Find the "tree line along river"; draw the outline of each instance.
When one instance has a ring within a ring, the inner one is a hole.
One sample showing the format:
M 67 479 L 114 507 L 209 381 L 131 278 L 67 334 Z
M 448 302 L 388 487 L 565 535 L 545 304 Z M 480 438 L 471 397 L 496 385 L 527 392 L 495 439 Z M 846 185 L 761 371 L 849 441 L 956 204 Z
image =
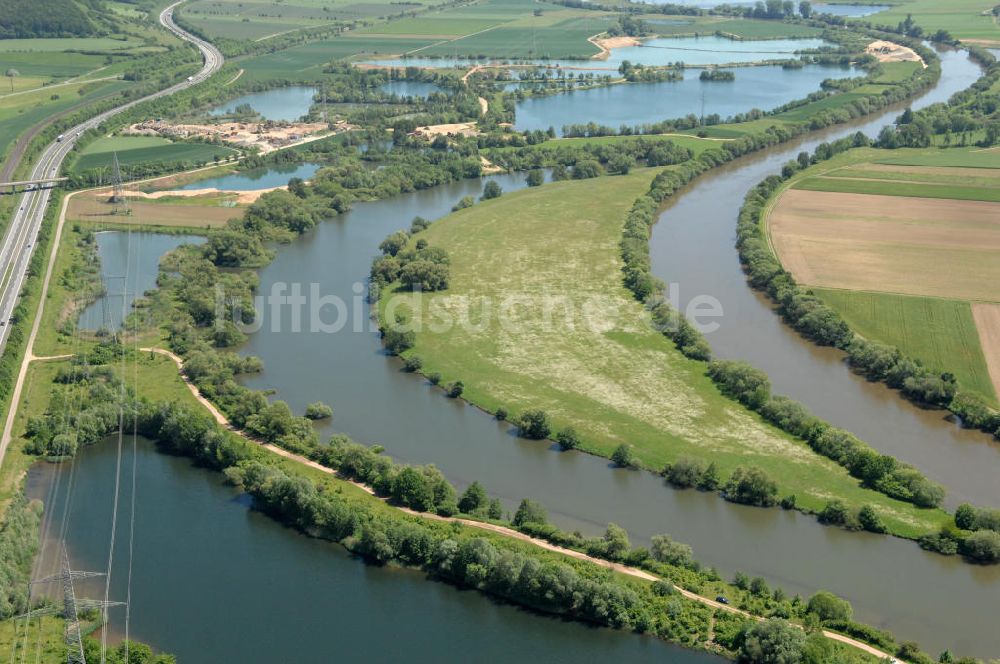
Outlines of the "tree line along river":
M 393 457 L 412 463 L 435 463 L 458 486 L 478 480 L 511 507 L 524 496 L 543 502 L 559 527 L 595 535 L 611 520 L 625 527 L 637 545 L 664 531 L 693 546 L 697 558 L 728 576 L 738 569 L 803 596 L 827 588 L 853 601 L 856 618 L 920 642 L 926 649 L 990 657 L 1000 651 L 1000 634 L 993 628 L 1000 567 L 977 567 L 920 550 L 913 542 L 825 527 L 800 513 L 736 506 L 707 493 L 673 490 L 652 474 L 610 469 L 606 460 L 577 453 L 557 453 L 548 444 L 516 438 L 508 426 L 443 394 L 384 355 L 377 333 L 295 334 L 287 323 L 273 328 L 265 310 L 264 323 L 243 351 L 263 358 L 265 371 L 246 380 L 250 388 L 272 388 L 298 412 L 317 399 L 335 406 L 335 420 L 324 432 L 341 431 L 364 443 L 382 443 Z M 703 657 L 639 639 L 535 618 L 477 597 L 420 581 L 418 575 L 349 563 L 340 549 L 297 536 L 253 513 L 215 477 L 140 447 L 137 541 L 137 587 L 133 588 L 133 635 L 182 656 L 182 661 L 214 661 L 195 652 L 198 639 L 266 654 L 267 641 L 298 650 L 298 661 L 318 661 L 344 644 L 329 644 L 321 624 L 344 619 L 359 640 L 374 633 L 370 625 L 393 626 L 397 639 L 379 639 L 379 646 L 415 652 L 440 633 L 457 643 L 491 624 L 499 634 L 496 656 L 517 657 L 523 643 L 556 662 L 565 654 L 601 654 L 625 661 L 657 655 L 688 663 Z M 733 245 L 736 213 L 747 189 L 800 151 L 860 129 L 872 135 L 900 111 L 898 107 L 854 125 L 838 127 L 736 162 L 702 177 L 672 202 L 654 232 L 652 251 L 658 276 L 681 285 L 682 299 L 704 292 L 720 298 L 726 311 L 722 329 L 708 337 L 718 355 L 742 357 L 769 371 L 776 386 L 840 426 L 856 432 L 880 450 L 912 462 L 938 481 L 959 467 L 975 478 L 991 449 L 984 437 L 940 421 L 941 413 L 923 413 L 851 375 L 836 356 L 817 349 L 782 327 L 775 314 L 745 286 Z M 364 280 L 379 241 L 417 216 L 442 217 L 461 196 L 480 193 L 483 183 L 475 179 L 358 206 L 278 251 L 276 259 L 261 271 L 261 293 L 277 282 L 317 283 L 323 294 L 336 294 L 350 302 Z M 75 473 L 70 508 L 92 505 L 96 516 L 71 519 L 65 536 L 76 567 L 103 567 L 100 534 L 109 520 L 110 483 L 94 481 L 112 465 L 107 446 L 82 451 L 76 468 L 37 466 L 30 477 L 35 496 Z M 941 82 L 913 105 L 941 102 L 976 79 L 980 70 L 961 52 L 944 52 Z M 523 174 L 492 176 L 508 191 L 523 186 Z M 882 420 L 907 422 L 913 433 L 903 436 Z M 964 487 L 946 481 L 953 494 Z M 550 651 L 541 641 L 561 645 Z

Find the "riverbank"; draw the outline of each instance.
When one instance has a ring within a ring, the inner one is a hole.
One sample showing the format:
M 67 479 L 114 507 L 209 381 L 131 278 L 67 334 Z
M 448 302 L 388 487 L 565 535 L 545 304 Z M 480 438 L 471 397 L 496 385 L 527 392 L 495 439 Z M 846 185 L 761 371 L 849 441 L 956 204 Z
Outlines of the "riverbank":
M 395 508 L 408 515 L 481 529 L 533 545 L 539 548 L 602 567 L 615 572 L 650 582 L 664 580 L 645 570 L 591 556 L 576 550 L 555 545 L 550 542 L 498 524 L 458 517 L 447 517 L 396 506 Z M 376 498 L 376 492 L 366 484 L 340 476 L 336 471 L 299 454 L 294 453 L 272 444 L 263 443 L 250 438 L 230 424 L 226 417 L 207 399 L 199 392 L 197 388 L 183 373 L 183 359 L 166 349 L 152 347 L 139 350 L 161 354 L 171 359 L 192 395 L 210 414 L 217 423 L 240 435 L 249 442 L 259 445 L 270 452 L 327 475 L 337 477 L 338 481 L 347 482 Z M 674 584 L 670 584 L 674 591 L 686 598 L 717 610 L 761 622 L 765 619 L 724 603 L 699 595 Z M 870 645 L 834 631 L 822 630 L 824 636 L 894 664 L 902 662 L 889 654 Z

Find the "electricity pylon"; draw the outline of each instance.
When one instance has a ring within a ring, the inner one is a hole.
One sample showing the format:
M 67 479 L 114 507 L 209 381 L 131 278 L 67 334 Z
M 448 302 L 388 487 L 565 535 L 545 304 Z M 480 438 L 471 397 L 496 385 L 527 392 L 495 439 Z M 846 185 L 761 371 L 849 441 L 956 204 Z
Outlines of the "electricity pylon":
M 79 618 L 80 610 L 102 609 L 106 607 L 123 605 L 123 602 L 106 602 L 99 600 L 81 599 L 76 597 L 73 580 L 105 576 L 105 573 L 76 570 L 72 570 L 69 564 L 68 553 L 64 546 L 60 572 L 54 575 L 33 581 L 32 586 L 60 581 L 62 585 L 64 602 L 62 610 L 50 607 L 32 610 L 18 618 L 29 619 L 46 615 L 61 614 L 66 621 L 64 638 L 67 650 L 67 664 L 86 664 Z
M 111 213 L 113 215 L 124 215 L 126 216 L 130 214 L 128 200 L 125 194 L 117 152 L 113 152 L 113 170 L 112 174 L 113 184 L 113 193 L 110 201 L 114 206 Z

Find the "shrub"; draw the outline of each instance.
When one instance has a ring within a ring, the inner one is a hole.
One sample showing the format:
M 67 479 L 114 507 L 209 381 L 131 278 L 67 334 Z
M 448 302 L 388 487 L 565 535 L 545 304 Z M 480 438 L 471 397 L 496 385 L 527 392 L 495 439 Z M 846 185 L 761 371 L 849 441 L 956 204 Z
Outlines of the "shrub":
M 627 444 L 623 443 L 616 448 L 612 454 L 611 459 L 616 466 L 623 468 L 632 468 L 636 467 L 636 463 L 631 446 Z
M 806 643 L 806 633 L 784 620 L 771 618 L 763 622 L 756 623 L 746 629 L 742 636 L 739 652 L 739 661 L 749 664 L 800 664 L 802 660 L 802 653 Z
M 317 420 L 326 419 L 332 417 L 333 409 L 328 405 L 321 402 L 317 402 L 307 405 L 304 416 L 311 420 Z
M 764 471 L 756 467 L 738 467 L 725 485 L 724 492 L 724 497 L 730 501 L 744 504 L 760 506 L 771 506 L 776 503 L 777 485 Z
M 404 360 L 404 370 L 407 372 L 417 372 L 422 368 L 423 364 L 422 360 L 418 355 L 414 355 Z
M 393 355 L 398 355 L 413 347 L 415 341 L 415 333 L 411 330 L 401 330 L 395 327 L 387 327 L 383 332 L 383 342 L 388 352 Z
M 873 506 L 869 505 L 865 505 L 859 510 L 858 517 L 859 525 L 866 531 L 877 533 L 885 533 L 887 530 L 879 515 Z
M 567 427 L 557 434 L 556 441 L 562 450 L 569 450 L 577 448 L 580 443 L 579 437 L 575 430 L 571 427 Z
M 464 389 L 464 385 L 462 381 L 458 380 L 453 382 L 448 385 L 447 390 L 447 396 L 451 398 L 456 398 L 460 397 L 463 393 Z
M 667 564 L 694 569 L 698 567 L 694 559 L 692 549 L 689 545 L 673 541 L 670 536 L 665 535 L 656 535 L 651 538 L 650 556 L 655 560 Z
M 851 621 L 853 614 L 853 609 L 848 601 L 842 599 L 827 591 L 819 591 L 810 598 L 807 607 L 807 612 L 815 614 L 822 622 L 833 621 Z
M 485 185 L 481 200 L 487 200 L 497 198 L 502 195 L 502 189 L 496 181 L 490 180 Z
M 508 417 L 508 412 L 506 408 L 502 407 L 498 407 L 495 412 L 495 418 L 499 421 L 505 421 Z
M 754 410 L 760 409 L 770 398 L 770 382 L 766 374 L 762 371 L 753 367 L 747 362 L 735 360 L 717 360 L 709 363 L 707 373 L 725 395 L 736 400 Z
M 427 376 L 430 383 L 434 385 L 438 385 L 442 379 L 441 374 L 437 372 L 433 372 Z
M 971 534 L 961 541 L 958 548 L 961 554 L 976 562 L 989 563 L 995 563 L 1000 562 L 1000 533 L 989 530 L 980 530 Z
M 547 514 L 545 510 L 539 503 L 527 499 L 523 499 L 520 504 L 511 523 L 518 528 L 527 524 L 539 524 L 543 525 L 547 523 Z
M 547 415 L 545 411 L 538 409 L 525 411 L 519 419 L 518 424 L 519 435 L 526 438 L 539 440 L 547 438 L 551 432 L 551 426 Z
M 883 533 L 887 531 L 884 523 L 882 523 L 882 519 L 871 505 L 863 505 L 858 512 L 858 524 L 867 531 L 873 533 Z
M 849 518 L 849 512 L 844 502 L 838 499 L 835 499 L 828 502 L 818 516 L 819 522 L 830 525 L 847 525 Z
M 669 483 L 674 486 L 680 488 L 688 488 L 698 486 L 701 482 L 706 469 L 706 465 L 702 460 L 686 457 L 681 457 L 675 463 L 667 465 L 664 470 L 664 475 Z
M 463 493 L 458 502 L 458 509 L 462 512 L 468 514 L 474 514 L 488 505 L 488 497 L 486 491 L 478 481 L 474 481 Z

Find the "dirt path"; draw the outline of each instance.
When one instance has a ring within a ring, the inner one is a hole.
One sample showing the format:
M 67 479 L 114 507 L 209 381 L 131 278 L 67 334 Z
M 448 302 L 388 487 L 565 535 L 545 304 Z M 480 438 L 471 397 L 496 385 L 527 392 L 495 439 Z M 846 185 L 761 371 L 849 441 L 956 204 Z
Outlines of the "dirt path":
M 972 303 L 972 311 L 988 370 L 996 395 L 1000 398 L 1000 304 L 986 303 Z
M 228 86 L 234 83 L 243 75 L 245 70 L 241 68 L 234 77 L 224 84 L 224 86 Z
M 543 549 L 600 566 L 622 574 L 647 581 L 655 581 L 661 578 L 644 570 L 594 557 L 578 551 L 558 546 L 540 538 L 535 538 L 508 527 L 457 517 L 445 517 L 425 512 L 419 512 L 403 507 L 395 508 L 410 515 L 437 521 L 451 522 L 492 532 L 536 546 Z M 206 398 L 196 388 L 181 371 L 183 380 L 195 398 L 208 409 L 216 421 L 235 433 L 275 454 L 350 483 L 374 497 L 374 491 L 367 485 L 341 476 L 332 469 L 309 459 L 272 444 L 263 443 L 253 439 L 231 426 L 223 414 Z M 696 594 L 674 584 L 674 590 L 686 598 L 710 607 L 758 621 L 765 619 L 739 609 Z M 856 648 L 874 656 L 887 659 L 893 664 L 903 664 L 901 661 L 874 647 L 838 633 L 824 630 L 823 634 L 829 638 Z M 181 370 L 183 366 L 182 358 L 165 349 L 153 347 L 139 349 L 144 352 L 154 352 L 170 358 Z
M 489 106 L 488 107 L 488 102 L 485 98 L 480 96 L 478 99 L 481 111 L 481 115 L 485 116 L 487 114 Z

